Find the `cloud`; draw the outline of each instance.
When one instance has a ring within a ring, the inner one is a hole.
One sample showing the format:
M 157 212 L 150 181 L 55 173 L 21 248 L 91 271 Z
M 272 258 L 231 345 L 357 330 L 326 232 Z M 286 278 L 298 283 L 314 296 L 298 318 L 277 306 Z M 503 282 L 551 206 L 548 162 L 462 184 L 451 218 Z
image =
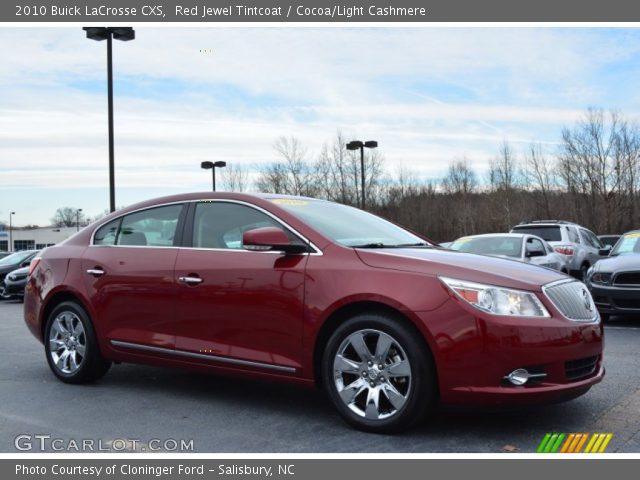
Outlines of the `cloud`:
M 250 166 L 276 159 L 271 145 L 279 135 L 296 135 L 315 153 L 341 129 L 347 137 L 377 138 L 391 169 L 401 163 L 427 179 L 441 175 L 450 159 L 466 155 L 476 167 L 483 170 L 503 139 L 522 144 L 538 140 L 552 147 L 558 141 L 561 125 L 572 123 L 587 106 L 624 106 L 624 113 L 635 117 L 639 102 L 636 69 L 640 45 L 636 30 L 493 28 L 141 28 L 134 42 L 114 44 L 116 83 L 116 153 L 118 186 L 126 190 L 125 201 L 139 200 L 158 190 L 169 192 L 206 188 L 209 183 L 198 166 L 201 160 L 218 159 Z M 0 204 L 8 204 L 17 189 L 34 202 L 32 222 L 42 222 L 50 202 L 41 191 L 105 189 L 107 153 L 104 44 L 86 40 L 80 28 L 0 28 L 0 43 L 13 46 L 4 50 L 0 68 Z M 78 199 L 100 210 L 101 195 Z

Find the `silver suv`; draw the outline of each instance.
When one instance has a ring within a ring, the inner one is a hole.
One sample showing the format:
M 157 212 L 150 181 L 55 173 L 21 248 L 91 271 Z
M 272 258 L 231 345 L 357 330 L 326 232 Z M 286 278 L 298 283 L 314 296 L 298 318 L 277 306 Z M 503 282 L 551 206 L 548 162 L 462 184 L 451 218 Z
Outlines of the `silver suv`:
M 586 273 L 590 266 L 594 265 L 599 259 L 603 258 L 598 250 L 605 248 L 593 232 L 577 224 L 565 221 L 549 220 L 542 220 L 519 224 L 511 229 L 511 233 L 524 233 L 538 236 L 544 239 L 553 247 L 555 251 L 567 257 L 567 265 L 571 274 L 580 280 L 586 278 Z

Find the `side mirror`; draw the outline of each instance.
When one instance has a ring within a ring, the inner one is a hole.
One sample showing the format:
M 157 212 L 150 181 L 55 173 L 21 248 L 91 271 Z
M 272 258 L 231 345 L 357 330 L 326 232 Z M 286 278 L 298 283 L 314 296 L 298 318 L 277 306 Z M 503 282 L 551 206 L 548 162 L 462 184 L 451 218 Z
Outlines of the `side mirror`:
M 242 245 L 244 249 L 252 251 L 280 251 L 289 254 L 296 254 L 308 252 L 308 248 L 304 245 L 292 244 L 287 234 L 282 229 L 274 227 L 263 227 L 245 231 L 242 238 Z
M 31 261 L 30 260 L 28 261 L 22 262 L 20 265 L 21 268 L 28 267 L 30 265 Z
M 612 247 L 608 245 L 601 249 L 599 249 L 599 255 L 602 256 L 609 256 L 610 253 L 612 249 Z
M 545 256 L 546 254 L 544 251 L 540 250 L 527 250 L 526 255 L 526 256 L 530 258 L 534 257 L 538 257 Z

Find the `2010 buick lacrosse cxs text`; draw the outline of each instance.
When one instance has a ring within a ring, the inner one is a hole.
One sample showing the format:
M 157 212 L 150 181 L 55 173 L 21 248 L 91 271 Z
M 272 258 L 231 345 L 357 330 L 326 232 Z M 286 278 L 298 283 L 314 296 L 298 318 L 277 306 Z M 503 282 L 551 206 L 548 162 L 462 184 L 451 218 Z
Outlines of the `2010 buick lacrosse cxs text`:
M 357 428 L 378 432 L 405 430 L 414 425 L 439 402 L 453 404 L 513 406 L 566 400 L 579 396 L 603 378 L 603 326 L 590 295 L 583 283 L 551 270 L 514 261 L 444 250 L 426 239 L 365 211 L 323 200 L 265 194 L 193 193 L 150 200 L 122 209 L 89 226 L 61 244 L 46 249 L 33 263 L 25 292 L 25 320 L 32 333 L 44 344 L 46 359 L 53 373 L 65 383 L 85 383 L 101 378 L 114 362 L 132 362 L 181 367 L 315 385 L 325 390 L 341 417 Z

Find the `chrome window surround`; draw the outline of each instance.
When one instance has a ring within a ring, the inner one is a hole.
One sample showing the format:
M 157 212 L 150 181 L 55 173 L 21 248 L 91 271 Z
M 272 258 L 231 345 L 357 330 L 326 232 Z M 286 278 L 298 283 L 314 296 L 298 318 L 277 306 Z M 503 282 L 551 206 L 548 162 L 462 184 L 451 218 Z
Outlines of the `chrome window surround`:
M 94 239 L 95 233 L 103 226 L 114 220 L 119 219 L 131 214 L 160 207 L 180 204 L 199 203 L 230 203 L 242 205 L 252 208 L 268 216 L 300 238 L 304 242 L 310 246 L 314 251 L 300 254 L 299 255 L 323 256 L 322 250 L 307 238 L 295 229 L 275 215 L 268 211 L 256 205 L 244 201 L 225 199 L 198 199 L 196 200 L 186 200 L 171 202 L 148 206 L 127 212 L 103 222 L 94 228 L 90 240 L 89 247 L 110 248 L 144 248 L 167 249 L 181 249 L 228 252 L 247 253 L 253 254 L 258 253 L 277 254 L 281 256 L 282 252 L 276 251 L 252 251 L 240 249 L 206 248 L 196 247 L 174 246 L 155 246 L 133 245 L 94 245 Z

